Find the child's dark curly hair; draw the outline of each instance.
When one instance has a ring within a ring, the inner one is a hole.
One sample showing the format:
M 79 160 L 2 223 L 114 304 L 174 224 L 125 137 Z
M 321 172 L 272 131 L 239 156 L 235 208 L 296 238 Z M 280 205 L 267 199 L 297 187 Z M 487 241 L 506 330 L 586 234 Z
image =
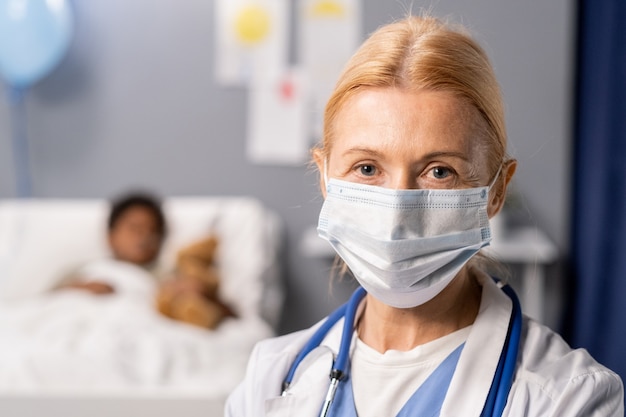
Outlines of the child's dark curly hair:
M 122 195 L 111 202 L 111 207 L 108 222 L 108 230 L 111 231 L 115 226 L 120 217 L 128 210 L 134 207 L 141 207 L 151 211 L 157 223 L 158 229 L 161 237 L 165 237 L 167 232 L 167 228 L 164 214 L 162 210 L 160 199 L 150 193 L 144 192 L 133 192 Z

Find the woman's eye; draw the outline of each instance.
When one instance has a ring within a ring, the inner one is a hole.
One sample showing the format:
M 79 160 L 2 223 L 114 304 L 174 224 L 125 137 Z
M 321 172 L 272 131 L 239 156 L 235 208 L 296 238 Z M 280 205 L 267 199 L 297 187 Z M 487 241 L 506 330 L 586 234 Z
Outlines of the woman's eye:
M 370 165 L 363 165 L 359 167 L 359 173 L 365 176 L 372 176 L 376 173 L 376 169 L 374 166 Z
M 443 179 L 448 177 L 451 173 L 451 172 L 448 168 L 442 167 L 436 167 L 432 169 L 432 171 L 433 177 L 437 179 Z

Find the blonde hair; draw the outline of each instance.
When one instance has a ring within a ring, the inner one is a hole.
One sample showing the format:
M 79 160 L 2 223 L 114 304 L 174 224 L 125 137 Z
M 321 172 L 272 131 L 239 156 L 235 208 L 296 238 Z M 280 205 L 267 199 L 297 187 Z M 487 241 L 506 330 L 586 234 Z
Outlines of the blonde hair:
M 366 87 L 394 87 L 412 91 L 425 89 L 451 92 L 467 102 L 477 110 L 485 123 L 480 123 L 485 150 L 488 154 L 489 171 L 493 176 L 506 158 L 506 132 L 503 106 L 499 86 L 486 53 L 461 27 L 454 27 L 435 18 L 412 16 L 379 28 L 366 40 L 348 62 L 325 108 L 323 137 L 322 143 L 312 151 L 327 159 L 332 147 L 334 124 L 338 113 L 347 100 Z

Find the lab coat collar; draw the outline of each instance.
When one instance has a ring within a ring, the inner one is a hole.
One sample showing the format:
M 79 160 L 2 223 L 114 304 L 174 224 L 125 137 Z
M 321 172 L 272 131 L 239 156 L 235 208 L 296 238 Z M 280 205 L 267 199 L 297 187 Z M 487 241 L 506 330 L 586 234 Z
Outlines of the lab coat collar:
M 441 417 L 461 416 L 480 416 L 487 398 L 507 336 L 512 309 L 512 303 L 508 296 L 500 289 L 490 276 L 479 270 L 473 270 L 474 274 L 482 288 L 481 302 L 478 315 L 473 325 L 458 363 L 440 414 Z
M 302 417 L 317 417 L 325 398 L 329 384 L 329 375 L 340 344 L 344 319 L 342 318 L 330 330 L 319 347 L 315 348 L 305 357 L 296 370 L 291 386 L 288 390 L 286 395 L 269 399 L 265 403 L 265 412 L 267 417 L 291 417 L 295 415 Z M 313 328 L 307 332 L 307 336 L 304 342 L 313 334 Z

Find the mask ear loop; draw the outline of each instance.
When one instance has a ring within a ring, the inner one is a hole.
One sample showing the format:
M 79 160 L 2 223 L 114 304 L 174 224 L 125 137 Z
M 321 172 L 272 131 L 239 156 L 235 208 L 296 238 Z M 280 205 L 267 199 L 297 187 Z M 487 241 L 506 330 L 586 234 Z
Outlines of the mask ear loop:
M 500 173 L 501 175 L 502 168 L 504 163 L 501 163 L 494 177 L 491 181 L 486 192 L 487 198 L 488 201 L 492 200 L 490 198 L 491 191 L 496 182 L 499 177 Z
M 502 171 L 503 163 L 501 163 L 494 177 L 488 186 L 488 191 L 490 192 L 495 184 L 500 175 Z
M 328 161 L 326 157 L 324 160 L 323 169 L 323 171 L 322 176 L 323 174 L 324 185 L 326 189 L 328 186 Z

